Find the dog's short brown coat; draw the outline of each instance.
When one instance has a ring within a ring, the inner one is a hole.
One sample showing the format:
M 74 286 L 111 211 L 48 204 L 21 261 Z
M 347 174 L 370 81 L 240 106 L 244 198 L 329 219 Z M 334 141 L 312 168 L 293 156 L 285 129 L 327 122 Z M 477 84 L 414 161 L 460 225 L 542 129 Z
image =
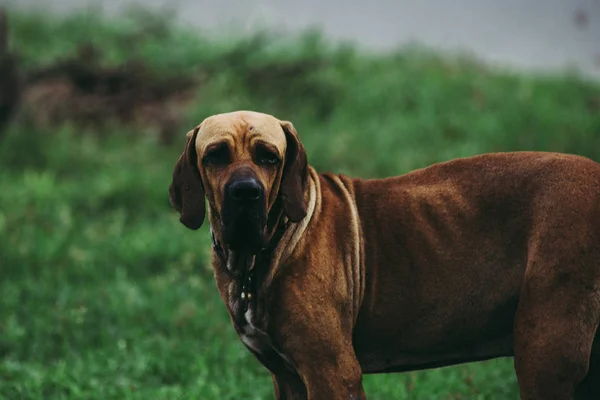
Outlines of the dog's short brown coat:
M 307 163 L 306 155 L 292 124 L 265 114 L 244 111 L 211 116 L 188 134 L 186 148 L 176 166 L 170 191 L 172 204 L 181 214 L 181 222 L 195 230 L 204 221 L 206 196 L 210 226 L 222 252 L 213 251 L 213 264 L 217 285 L 240 338 L 272 375 L 277 399 L 363 399 L 362 374 L 420 369 L 513 355 L 522 399 L 569 399 L 600 398 L 600 352 L 592 347 L 600 316 L 600 165 L 586 158 L 564 154 L 537 152 L 495 153 L 454 160 L 388 179 L 362 180 L 334 174 L 318 174 Z M 220 216 L 224 184 L 238 168 L 252 168 L 266 190 L 268 254 L 251 255 L 256 276 L 256 290 L 246 308 L 242 283 L 228 269 L 235 256 L 222 241 Z M 218 168 L 207 167 L 202 160 L 211 144 L 225 141 L 232 151 L 231 162 Z M 257 165 L 251 152 L 260 141 L 282 158 L 280 166 L 270 169 Z

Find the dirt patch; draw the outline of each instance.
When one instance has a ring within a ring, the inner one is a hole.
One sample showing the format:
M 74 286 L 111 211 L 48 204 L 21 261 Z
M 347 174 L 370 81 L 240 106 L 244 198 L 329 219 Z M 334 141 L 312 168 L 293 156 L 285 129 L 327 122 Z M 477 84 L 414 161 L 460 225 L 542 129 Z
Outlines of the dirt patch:
M 82 128 L 100 130 L 114 124 L 130 126 L 145 134 L 155 134 L 168 143 L 181 131 L 186 108 L 193 100 L 200 78 L 196 76 L 161 78 L 151 71 L 141 62 L 131 61 L 118 66 L 102 66 L 100 50 L 89 45 L 82 45 L 74 55 L 32 71 L 24 72 L 19 70 L 16 56 L 8 51 L 7 25 L 6 14 L 0 11 L 0 133 L 12 119 L 19 106 L 19 118 L 24 118 L 37 127 L 47 128 L 69 123 Z
M 130 62 L 117 67 L 105 67 L 100 65 L 98 51 L 90 46 L 83 46 L 73 58 L 63 60 L 32 73 L 26 78 L 22 99 L 23 107 L 37 125 L 54 126 L 69 121 L 86 128 L 103 128 L 110 124 L 122 124 L 136 127 L 147 133 L 157 133 L 163 140 L 168 141 L 179 132 L 186 107 L 193 99 L 198 82 L 192 77 L 161 79 L 149 72 L 142 63 Z
M 85 128 L 104 128 L 109 124 L 120 124 L 134 127 L 144 133 L 158 134 L 162 140 L 168 142 L 179 133 L 186 108 L 194 98 L 194 92 L 198 85 L 196 77 L 183 77 L 162 79 L 151 73 L 144 64 L 134 61 L 115 67 L 101 66 L 99 50 L 87 45 L 81 47 L 75 56 L 58 62 L 33 72 L 26 77 L 22 95 L 22 107 L 36 125 L 55 126 L 68 121 Z

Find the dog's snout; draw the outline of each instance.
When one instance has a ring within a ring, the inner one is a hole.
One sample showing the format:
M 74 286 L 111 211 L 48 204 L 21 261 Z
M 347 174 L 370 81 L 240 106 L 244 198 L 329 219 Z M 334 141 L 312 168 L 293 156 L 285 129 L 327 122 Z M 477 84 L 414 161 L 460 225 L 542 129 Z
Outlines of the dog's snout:
M 259 199 L 261 194 L 262 189 L 260 185 L 257 180 L 252 178 L 247 178 L 249 179 L 238 180 L 231 183 L 229 187 L 229 191 L 231 196 L 233 200 L 238 201 L 255 201 Z
M 224 189 L 224 200 L 222 211 L 223 237 L 229 248 L 236 251 L 242 249 L 253 251 L 264 247 L 266 221 L 267 217 L 264 185 L 248 171 L 241 170 L 226 185 Z

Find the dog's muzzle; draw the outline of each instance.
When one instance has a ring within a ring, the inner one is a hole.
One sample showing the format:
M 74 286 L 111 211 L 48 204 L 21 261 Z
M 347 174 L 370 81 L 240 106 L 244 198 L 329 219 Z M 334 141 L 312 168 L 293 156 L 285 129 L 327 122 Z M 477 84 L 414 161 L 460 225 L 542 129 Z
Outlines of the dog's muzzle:
M 266 213 L 265 191 L 262 185 L 250 170 L 243 170 L 233 176 L 224 189 L 224 200 L 222 213 L 223 231 L 224 240 L 230 250 L 237 251 L 245 251 L 255 254 L 264 246 L 266 225 L 267 218 Z

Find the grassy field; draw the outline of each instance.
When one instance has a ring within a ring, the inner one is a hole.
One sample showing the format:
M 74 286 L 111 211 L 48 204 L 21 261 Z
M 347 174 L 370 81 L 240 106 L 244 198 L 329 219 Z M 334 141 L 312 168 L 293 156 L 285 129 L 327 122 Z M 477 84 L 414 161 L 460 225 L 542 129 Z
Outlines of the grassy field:
M 168 191 L 173 166 L 182 147 L 185 128 L 171 146 L 162 144 L 155 138 L 117 124 L 94 133 L 71 123 L 45 129 L 20 118 L 0 140 L 0 399 L 165 399 L 272 399 L 271 377 L 245 349 L 235 335 L 214 284 L 208 260 L 210 242 L 206 226 L 196 233 L 185 229 L 169 206 Z M 131 18 L 113 22 L 79 15 L 62 21 L 34 15 L 12 15 L 11 36 L 24 68 L 31 69 L 71 53 L 78 43 L 91 42 L 103 50 L 106 65 L 117 65 L 135 56 L 161 76 L 202 73 L 204 77 L 185 116 L 184 126 L 190 127 L 212 113 L 241 109 L 264 111 L 294 122 L 306 147 L 310 163 L 321 171 L 333 171 L 364 177 L 380 177 L 403 173 L 438 161 L 485 152 L 511 150 L 550 150 L 581 154 L 600 161 L 600 86 L 570 76 L 538 77 L 490 71 L 468 60 L 441 58 L 412 48 L 385 55 L 367 55 L 348 46 L 330 46 L 314 32 L 299 38 L 208 39 L 150 18 L 143 25 Z M 370 399 L 512 399 L 518 394 L 511 360 L 504 359 L 447 368 L 393 375 L 365 376 L 365 389 Z

